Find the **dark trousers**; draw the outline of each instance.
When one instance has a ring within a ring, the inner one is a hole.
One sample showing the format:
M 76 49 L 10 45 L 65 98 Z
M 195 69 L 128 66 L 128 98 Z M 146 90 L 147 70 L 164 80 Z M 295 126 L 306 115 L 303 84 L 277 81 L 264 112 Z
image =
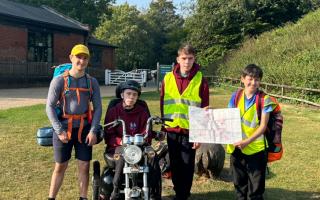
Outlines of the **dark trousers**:
M 118 154 L 117 159 L 114 159 L 115 163 L 115 172 L 113 180 L 113 186 L 119 188 L 121 184 L 121 178 L 123 173 L 124 163 L 124 158 L 121 156 L 120 156 L 122 152 L 122 147 L 120 146 L 115 149 L 115 154 Z
M 66 161 L 70 160 L 72 152 L 73 146 L 75 150 L 75 158 L 82 161 L 90 161 L 92 158 L 92 146 L 88 146 L 85 141 L 88 134 L 90 130 L 91 125 L 88 125 L 84 127 L 81 135 L 81 139 L 82 143 L 79 143 L 78 138 L 78 132 L 79 128 L 73 128 L 72 131 L 71 140 L 68 141 L 68 143 L 63 143 L 58 137 L 56 133 L 53 134 L 53 145 L 55 162 L 60 163 L 66 162 Z
M 151 197 L 160 198 L 161 196 L 161 171 L 159 165 L 159 161 L 157 157 L 155 155 L 155 157 L 148 160 L 149 171 L 148 178 L 148 183 L 150 187 L 150 193 Z M 123 157 L 121 155 L 118 160 L 115 160 L 115 172 L 113 180 L 113 186 L 118 188 L 121 186 L 123 174 L 123 170 L 125 162 Z M 122 151 L 122 147 L 117 147 L 114 152 L 120 155 Z
M 171 171 L 172 173 L 172 180 L 177 199 L 182 200 L 186 200 L 190 196 L 190 192 L 192 185 L 194 170 L 195 155 L 195 151 L 196 150 L 192 149 L 193 143 L 189 143 L 189 136 L 184 134 L 169 133 L 167 135 L 167 139 L 169 154 Z
M 230 163 L 233 174 L 233 180 L 235 188 L 236 198 L 238 200 L 248 200 L 246 199 L 255 200 L 263 200 L 263 194 L 265 190 L 265 182 L 266 166 L 267 162 L 266 161 L 265 152 L 263 151 L 257 153 L 252 155 L 246 155 L 241 152 L 237 147 L 230 157 Z

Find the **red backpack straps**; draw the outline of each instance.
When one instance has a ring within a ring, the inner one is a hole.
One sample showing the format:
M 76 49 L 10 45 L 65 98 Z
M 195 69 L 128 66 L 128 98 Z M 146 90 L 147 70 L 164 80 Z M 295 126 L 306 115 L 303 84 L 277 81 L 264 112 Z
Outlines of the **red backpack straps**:
M 240 90 L 239 88 L 236 92 L 234 100 L 234 104 L 235 108 L 237 107 L 243 92 L 243 91 L 242 87 Z
M 65 105 L 66 107 L 65 103 L 66 104 L 65 94 L 68 90 L 69 91 L 70 82 L 69 75 L 69 70 L 65 70 L 67 71 L 64 71 L 63 75 L 64 81 L 64 85 L 63 90 L 61 94 L 61 98 L 63 99 L 63 105 L 62 109 L 63 111 L 63 115 L 65 115 Z
M 71 138 L 73 119 L 80 120 L 80 126 L 78 132 L 78 140 L 81 144 L 82 143 L 81 138 L 82 131 L 84 126 L 84 118 L 88 118 L 88 120 L 91 124 L 92 118 L 92 114 L 90 110 L 90 102 L 92 95 L 92 90 L 93 92 L 92 85 L 92 78 L 88 75 L 86 75 L 87 81 L 87 87 L 89 88 L 70 88 L 70 83 L 71 81 L 69 75 L 69 71 L 67 70 L 63 73 L 64 83 L 64 88 L 60 98 L 62 98 L 64 103 L 63 106 L 63 118 L 69 119 L 68 120 L 68 127 L 67 134 L 69 141 Z M 80 103 L 80 92 L 89 92 L 88 111 L 89 112 L 84 114 L 78 115 L 66 114 L 65 112 L 66 100 L 65 96 L 66 92 L 71 91 L 69 90 L 73 90 L 76 91 L 78 102 L 79 105 Z
M 275 113 L 281 112 L 281 108 L 280 105 L 276 99 L 276 98 L 271 96 L 270 98 L 272 102 L 273 101 L 275 104 L 276 102 L 276 106 L 273 111 Z
M 258 120 L 260 121 L 261 119 L 262 111 L 264 107 L 264 99 L 265 93 L 263 91 L 259 90 L 258 90 L 256 98 L 256 108 L 258 116 Z

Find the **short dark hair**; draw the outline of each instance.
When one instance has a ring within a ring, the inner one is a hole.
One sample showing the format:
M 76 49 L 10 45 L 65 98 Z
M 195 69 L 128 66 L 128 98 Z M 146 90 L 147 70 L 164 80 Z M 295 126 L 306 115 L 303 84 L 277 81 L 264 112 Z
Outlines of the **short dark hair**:
M 242 77 L 249 76 L 256 78 L 259 78 L 261 80 L 263 76 L 263 72 L 261 68 L 255 64 L 250 64 L 246 66 L 242 71 Z
M 179 57 L 182 53 L 194 55 L 195 57 L 196 52 L 193 46 L 187 43 L 183 43 L 185 44 L 182 44 L 179 48 L 177 53 Z

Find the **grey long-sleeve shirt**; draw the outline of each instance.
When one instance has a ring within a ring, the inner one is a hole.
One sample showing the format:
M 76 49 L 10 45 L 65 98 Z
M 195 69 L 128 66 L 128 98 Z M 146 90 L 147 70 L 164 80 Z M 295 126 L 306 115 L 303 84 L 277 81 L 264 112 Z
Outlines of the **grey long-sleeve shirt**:
M 63 91 L 64 85 L 64 80 L 63 76 L 59 76 L 52 79 L 49 89 L 48 94 L 46 108 L 46 112 L 49 119 L 56 133 L 59 134 L 67 130 L 68 120 L 66 119 L 59 121 L 58 117 L 56 113 L 55 108 L 59 100 L 61 100 L 61 106 L 64 102 L 61 99 L 61 95 Z M 89 92 L 80 92 L 80 102 L 79 106 L 78 103 L 76 91 L 70 90 L 65 95 L 66 103 L 65 110 L 66 114 L 83 114 L 87 112 L 88 106 Z M 92 100 L 94 111 L 90 132 L 97 133 L 97 129 L 100 122 L 102 111 L 100 92 L 99 84 L 95 78 L 91 77 L 93 90 L 92 95 Z M 69 75 L 70 83 L 70 88 L 76 88 L 74 87 L 84 88 L 88 88 L 87 84 L 87 80 L 86 76 L 75 78 Z M 80 120 L 73 120 L 73 128 L 78 128 L 80 125 Z M 84 125 L 87 125 L 88 123 L 87 119 L 84 120 Z

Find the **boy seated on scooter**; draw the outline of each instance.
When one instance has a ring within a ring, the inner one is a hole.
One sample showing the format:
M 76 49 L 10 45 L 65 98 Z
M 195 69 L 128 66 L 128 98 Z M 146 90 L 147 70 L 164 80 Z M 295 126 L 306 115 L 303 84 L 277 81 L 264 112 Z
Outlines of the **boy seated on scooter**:
M 147 105 L 144 101 L 138 100 L 141 93 L 141 87 L 139 83 L 133 80 L 129 80 L 124 83 L 120 84 L 117 88 L 116 93 L 118 92 L 117 97 L 120 93 L 121 100 L 117 102 L 111 107 L 109 107 L 106 113 L 105 118 L 104 124 L 106 124 L 120 118 L 125 122 L 127 134 L 133 136 L 136 134 L 145 133 L 147 121 L 150 116 L 149 110 Z M 111 200 L 119 199 L 119 192 L 121 184 L 121 177 L 123 173 L 124 164 L 124 160 L 122 156 L 112 156 L 113 154 L 121 155 L 122 147 L 122 126 L 118 126 L 110 128 L 105 128 L 105 143 L 107 144 L 105 152 L 110 157 L 114 157 L 115 168 L 115 172 L 113 180 L 113 191 L 110 198 Z M 150 183 L 150 199 L 161 199 L 161 186 L 159 182 L 161 178 L 161 174 L 159 166 L 158 160 L 156 157 L 148 162 L 150 166 L 149 178 L 148 182 Z M 150 145 L 152 138 L 149 139 Z

